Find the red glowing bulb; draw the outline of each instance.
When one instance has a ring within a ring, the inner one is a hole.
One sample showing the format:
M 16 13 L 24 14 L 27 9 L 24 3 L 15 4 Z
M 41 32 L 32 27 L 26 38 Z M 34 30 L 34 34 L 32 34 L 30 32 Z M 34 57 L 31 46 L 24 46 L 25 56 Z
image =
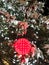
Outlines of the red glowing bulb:
M 24 38 L 20 38 L 22 39 L 18 39 L 14 44 L 14 47 L 16 52 L 21 55 L 25 55 L 29 53 L 30 53 L 31 47 L 30 41 Z

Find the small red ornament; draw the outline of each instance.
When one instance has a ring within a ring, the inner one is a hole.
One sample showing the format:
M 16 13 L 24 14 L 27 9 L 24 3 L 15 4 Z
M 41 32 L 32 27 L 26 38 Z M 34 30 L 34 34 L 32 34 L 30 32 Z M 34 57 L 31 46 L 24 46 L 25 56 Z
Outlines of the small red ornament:
M 19 30 L 17 34 L 18 36 L 21 35 L 23 36 L 24 35 L 28 32 L 27 31 L 28 26 L 29 26 L 27 22 L 19 22 L 18 24 L 18 28 Z M 21 33 L 20 31 L 21 28 Z M 19 34 L 19 32 L 20 32 L 20 33 Z

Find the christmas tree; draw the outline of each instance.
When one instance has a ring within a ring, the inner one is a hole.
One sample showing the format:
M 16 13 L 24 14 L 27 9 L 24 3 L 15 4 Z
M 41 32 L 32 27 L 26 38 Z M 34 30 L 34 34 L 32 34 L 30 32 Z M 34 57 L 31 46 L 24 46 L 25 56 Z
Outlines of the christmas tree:
M 46 16 L 45 14 L 45 3 L 44 1 L 40 1 L 34 0 L 36 1 L 31 0 L 27 0 L 24 2 L 17 0 L 0 0 L 0 65 L 44 65 L 49 64 L 49 14 L 48 14 L 49 12 L 47 12 Z

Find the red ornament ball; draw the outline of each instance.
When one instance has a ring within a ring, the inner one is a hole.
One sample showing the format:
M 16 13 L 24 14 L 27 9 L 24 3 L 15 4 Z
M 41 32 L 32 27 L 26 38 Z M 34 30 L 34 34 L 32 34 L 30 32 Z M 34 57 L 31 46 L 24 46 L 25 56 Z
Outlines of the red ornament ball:
M 21 55 L 25 55 L 29 53 L 30 53 L 31 47 L 30 41 L 24 38 L 22 38 L 18 39 L 18 40 L 14 42 L 14 47 L 16 52 Z

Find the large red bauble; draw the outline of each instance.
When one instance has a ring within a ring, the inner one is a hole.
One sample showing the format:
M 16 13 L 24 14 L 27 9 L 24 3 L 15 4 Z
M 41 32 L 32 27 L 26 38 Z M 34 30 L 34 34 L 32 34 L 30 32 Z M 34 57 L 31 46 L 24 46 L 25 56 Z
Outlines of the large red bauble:
M 24 38 L 22 38 L 18 39 L 16 42 L 15 40 L 14 47 L 16 52 L 21 55 L 25 55 L 29 53 L 30 53 L 31 49 L 31 46 L 30 41 Z

